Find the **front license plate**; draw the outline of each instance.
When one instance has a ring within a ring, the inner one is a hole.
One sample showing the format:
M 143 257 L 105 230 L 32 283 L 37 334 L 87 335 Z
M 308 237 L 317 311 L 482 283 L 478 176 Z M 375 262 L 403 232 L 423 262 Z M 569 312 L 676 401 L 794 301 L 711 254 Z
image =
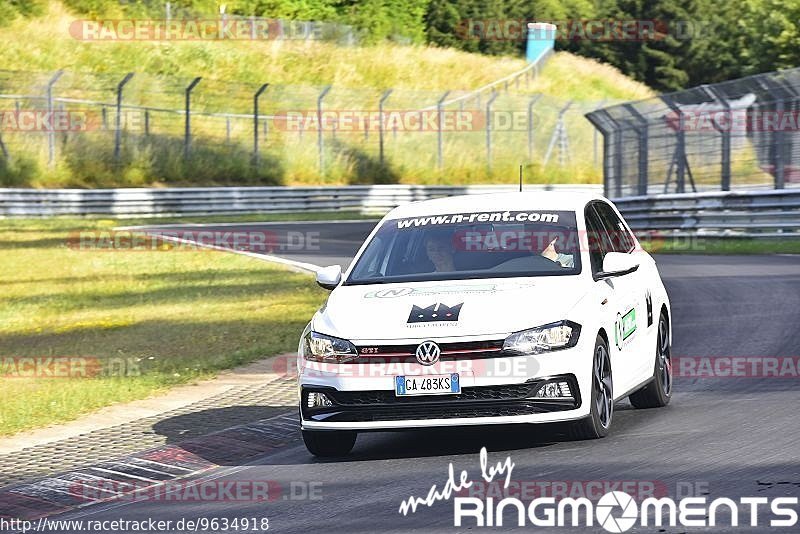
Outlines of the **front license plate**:
M 461 390 L 460 382 L 458 373 L 451 374 L 416 376 L 395 376 L 395 392 L 396 396 L 433 395 L 440 394 L 460 394 Z

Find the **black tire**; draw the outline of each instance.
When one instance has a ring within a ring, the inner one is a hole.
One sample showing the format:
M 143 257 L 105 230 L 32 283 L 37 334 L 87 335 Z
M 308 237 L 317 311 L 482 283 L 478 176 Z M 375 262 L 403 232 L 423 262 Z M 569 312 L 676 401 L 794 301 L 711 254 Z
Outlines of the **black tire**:
M 572 425 L 571 436 L 575 439 L 595 439 L 605 437 L 608 433 L 612 422 L 614 402 L 613 395 L 613 383 L 608 345 L 602 337 L 598 334 L 595 344 L 592 361 L 592 381 L 591 394 L 589 399 L 590 405 L 590 415 Z
M 346 455 L 353 449 L 358 434 L 354 431 L 314 431 L 302 430 L 302 436 L 305 446 L 311 454 L 321 457 L 340 457 Z
M 673 376 L 670 344 L 669 339 L 669 325 L 666 314 L 662 312 L 659 319 L 657 335 L 656 355 L 654 365 L 653 379 L 644 387 L 631 394 L 628 399 L 635 408 L 640 409 L 663 407 L 669 403 L 672 395 Z

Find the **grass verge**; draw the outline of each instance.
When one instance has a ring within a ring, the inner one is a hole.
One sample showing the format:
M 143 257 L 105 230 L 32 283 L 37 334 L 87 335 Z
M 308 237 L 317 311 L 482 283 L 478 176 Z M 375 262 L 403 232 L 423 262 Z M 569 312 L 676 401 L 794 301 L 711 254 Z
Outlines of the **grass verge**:
M 736 255 L 800 254 L 800 239 L 794 238 L 785 239 L 779 238 L 717 238 L 695 237 L 661 237 L 649 239 L 645 238 L 640 239 L 643 248 L 649 252 L 656 254 L 695 254 Z
M 0 435 L 9 435 L 27 429 L 68 421 L 88 412 L 111 404 L 144 398 L 169 387 L 212 376 L 215 372 L 295 349 L 300 330 L 325 297 L 325 292 L 315 286 L 310 278 L 255 259 L 213 251 L 184 251 L 169 253 L 157 251 L 78 251 L 66 246 L 68 234 L 76 230 L 107 229 L 133 221 L 108 220 L 49 219 L 0 221 L 0 268 L 4 274 L 0 316 Z M 122 376 L 98 376 L 90 378 L 17 377 L 19 358 L 78 358 L 103 365 L 118 365 Z

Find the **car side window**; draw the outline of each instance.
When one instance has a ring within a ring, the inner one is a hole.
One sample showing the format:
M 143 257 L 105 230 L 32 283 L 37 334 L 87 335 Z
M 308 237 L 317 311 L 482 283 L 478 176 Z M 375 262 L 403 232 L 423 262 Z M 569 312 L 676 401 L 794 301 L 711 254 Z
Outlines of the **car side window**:
M 634 249 L 634 239 L 620 218 L 610 206 L 604 202 L 594 202 L 593 206 L 607 234 L 609 241 L 609 251 L 628 253 Z
M 604 256 L 607 251 L 606 246 L 607 236 L 592 205 L 588 205 L 585 210 L 585 214 L 587 234 L 587 240 L 589 251 L 592 272 L 595 273 L 602 271 L 602 264 Z

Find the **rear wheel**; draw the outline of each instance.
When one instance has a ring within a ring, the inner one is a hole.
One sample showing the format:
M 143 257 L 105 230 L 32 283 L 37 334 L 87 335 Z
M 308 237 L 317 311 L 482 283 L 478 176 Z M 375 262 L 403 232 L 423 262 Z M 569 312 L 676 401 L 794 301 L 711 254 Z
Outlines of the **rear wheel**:
M 577 439 L 593 439 L 605 437 L 608 433 L 612 421 L 614 404 L 613 395 L 613 383 L 610 359 L 607 343 L 599 334 L 596 339 L 593 356 L 592 375 L 592 383 L 590 399 L 590 416 L 574 424 L 572 430 L 572 436 Z
M 311 454 L 321 457 L 338 457 L 347 455 L 352 449 L 355 443 L 357 437 L 357 433 L 353 431 L 316 431 L 302 430 L 302 436 L 305 446 Z
M 636 408 L 653 408 L 666 406 L 671 398 L 673 379 L 673 375 L 669 335 L 669 329 L 666 314 L 662 312 L 659 319 L 657 337 L 656 356 L 654 366 L 653 379 L 643 388 L 633 393 L 629 397 L 631 404 Z

